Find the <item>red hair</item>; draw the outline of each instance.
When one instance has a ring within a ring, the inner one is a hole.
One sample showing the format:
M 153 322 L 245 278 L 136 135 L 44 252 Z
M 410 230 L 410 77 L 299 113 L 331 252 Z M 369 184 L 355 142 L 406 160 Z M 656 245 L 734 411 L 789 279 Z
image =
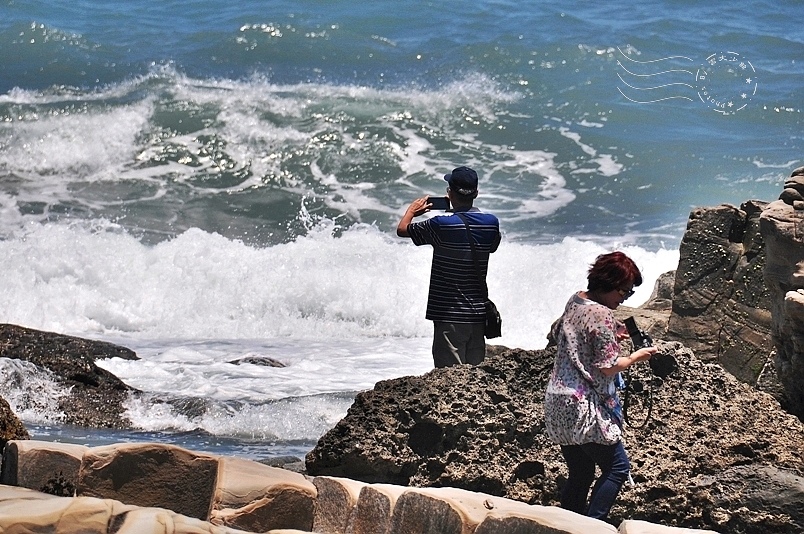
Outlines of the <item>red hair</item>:
M 591 266 L 588 272 L 588 291 L 610 291 L 621 288 L 633 282 L 633 286 L 639 286 L 642 282 L 642 277 L 640 272 L 634 261 L 622 252 L 617 251 L 611 253 L 599 255 Z

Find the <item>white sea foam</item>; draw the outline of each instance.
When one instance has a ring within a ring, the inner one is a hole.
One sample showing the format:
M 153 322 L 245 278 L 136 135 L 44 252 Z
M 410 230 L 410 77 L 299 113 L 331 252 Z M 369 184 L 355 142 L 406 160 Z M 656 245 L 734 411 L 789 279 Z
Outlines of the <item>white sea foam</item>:
M 140 429 L 204 429 L 213 433 L 279 436 L 317 438 L 316 433 L 344 413 L 350 402 L 348 397 L 323 402 L 321 396 L 370 389 L 379 380 L 424 373 L 432 366 L 430 353 L 431 323 L 424 319 L 431 250 L 391 237 L 372 226 L 355 226 L 334 238 L 331 222 L 290 243 L 260 249 L 195 229 L 156 246 L 147 246 L 121 231 L 61 224 L 29 225 L 24 235 L 0 242 L 6 268 L 4 284 L 0 288 L 0 322 L 113 341 L 136 350 L 141 361 L 107 360 L 100 364 L 133 387 L 157 396 L 206 398 L 218 408 L 193 418 L 155 402 L 139 401 L 130 405 L 130 417 Z M 586 270 L 596 255 L 609 250 L 597 244 L 570 238 L 550 245 L 504 243 L 491 259 L 489 290 L 504 317 L 504 336 L 493 343 L 522 348 L 542 348 L 550 325 L 573 292 L 584 287 Z M 623 247 L 641 268 L 646 280 L 628 304 L 637 305 L 650 295 L 655 278 L 677 264 L 677 252 Z M 247 356 L 267 356 L 285 364 L 284 369 L 228 363 Z M 43 419 L 34 410 L 22 407 L 24 418 Z
M 59 384 L 51 372 L 26 361 L 14 359 L 0 358 L 0 390 L 4 399 L 8 402 L 11 409 L 17 416 L 27 422 L 38 424 L 50 424 L 62 422 L 65 414 L 59 409 L 59 400 L 69 394 L 70 389 Z
M 427 338 L 430 326 L 423 316 L 430 265 L 430 250 L 393 237 L 370 225 L 357 225 L 335 237 L 332 222 L 322 224 L 294 242 L 259 248 L 198 230 L 190 230 L 169 241 L 151 247 L 122 232 L 90 229 L 77 225 L 30 225 L 24 235 L 0 242 L 6 268 L 4 284 L 0 289 L 0 321 L 81 335 L 128 336 L 137 339 L 220 339 L 289 338 L 320 339 Z M 544 333 L 570 293 L 585 286 L 585 270 L 597 254 L 607 251 L 601 245 L 566 237 L 561 243 L 546 245 L 506 242 L 492 258 L 489 277 L 490 292 L 507 320 L 503 343 L 530 348 L 542 347 Z M 678 252 L 662 250 L 653 252 L 636 247 L 625 247 L 645 272 L 646 281 L 632 300 L 635 304 L 648 298 L 657 275 L 675 267 Z

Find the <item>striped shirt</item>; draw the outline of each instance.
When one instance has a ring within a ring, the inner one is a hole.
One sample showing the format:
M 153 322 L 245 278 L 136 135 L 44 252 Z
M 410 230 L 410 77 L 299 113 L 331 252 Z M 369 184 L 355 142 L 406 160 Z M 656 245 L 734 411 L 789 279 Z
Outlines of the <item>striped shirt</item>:
M 462 212 L 468 223 L 475 242 L 483 283 L 479 281 L 465 226 L 461 218 L 454 214 L 434 217 L 424 221 L 410 224 L 407 229 L 414 244 L 418 246 L 428 244 L 434 246 L 426 315 L 427 319 L 440 322 L 461 323 L 483 323 L 485 319 L 484 294 L 489 255 L 497 249 L 501 238 L 498 219 L 494 215 L 482 213 L 476 207 Z

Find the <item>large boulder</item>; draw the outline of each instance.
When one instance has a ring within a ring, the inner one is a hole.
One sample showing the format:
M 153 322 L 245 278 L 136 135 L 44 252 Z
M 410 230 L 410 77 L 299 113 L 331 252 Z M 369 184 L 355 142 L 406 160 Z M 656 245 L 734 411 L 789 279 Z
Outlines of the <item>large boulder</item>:
M 773 346 L 771 339 L 771 296 L 763 280 L 766 253 L 759 227 L 760 216 L 767 203 L 756 201 L 747 201 L 738 208 L 728 205 L 694 210 L 690 215 L 686 231 L 681 242 L 679 264 L 676 271 L 672 303 L 672 310 L 665 339 L 679 341 L 694 351 L 700 359 L 718 361 L 725 369 L 742 381 L 755 386 L 771 355 Z
M 792 177 L 785 182 L 785 188 L 779 200 L 772 203 L 764 210 L 760 219 L 760 227 L 767 251 L 767 260 L 764 271 L 764 279 L 770 295 L 773 340 L 776 350 L 775 364 L 777 373 L 784 388 L 791 411 L 804 419 L 804 199 L 804 167 L 794 170 Z
M 24 360 L 50 372 L 60 384 L 70 389 L 69 394 L 59 399 L 59 408 L 65 415 L 65 423 L 80 426 L 102 428 L 125 428 L 131 425 L 124 415 L 123 404 L 134 390 L 112 374 L 96 365 L 95 360 L 116 357 L 126 359 L 138 359 L 135 353 L 127 348 L 109 343 L 31 329 L 11 324 L 0 324 L 0 358 Z
M 307 474 L 350 478 L 370 483 L 381 482 L 418 487 L 450 486 L 540 505 L 555 505 L 567 472 L 558 447 L 549 442 L 544 432 L 543 395 L 555 355 L 554 351 L 499 350 L 479 365 L 435 369 L 424 375 L 379 382 L 373 390 L 360 393 L 344 418 L 322 438 L 306 458 Z M 650 379 L 647 363 L 634 366 L 633 373 L 643 377 L 644 391 L 641 397 L 635 395 L 629 417 L 632 424 L 626 435 L 636 486 L 624 488 L 609 518 L 616 524 L 626 518 L 694 528 L 709 528 L 725 517 L 743 533 L 765 533 L 763 519 L 754 515 L 737 513 L 741 503 L 723 499 L 716 504 L 705 498 L 714 483 L 736 466 L 772 466 L 780 473 L 778 483 L 781 487 L 804 474 L 804 451 L 796 445 L 804 440 L 804 424 L 784 411 L 773 397 L 737 380 L 715 363 L 701 361 L 679 343 L 658 342 L 664 353 L 674 356 L 679 367 L 662 381 Z M 774 517 L 774 524 L 784 524 L 774 532 L 800 532 L 791 526 L 801 524 L 803 511 L 795 518 Z M 646 393 L 652 391 L 652 409 L 648 415 Z M 696 486 L 696 477 L 710 477 Z

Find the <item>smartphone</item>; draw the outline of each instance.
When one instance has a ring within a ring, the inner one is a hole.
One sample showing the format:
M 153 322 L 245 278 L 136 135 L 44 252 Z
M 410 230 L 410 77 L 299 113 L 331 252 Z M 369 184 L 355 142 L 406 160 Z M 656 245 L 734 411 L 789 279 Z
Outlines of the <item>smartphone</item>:
M 449 198 L 445 197 L 429 196 L 427 202 L 433 205 L 430 207 L 431 210 L 446 211 L 450 209 L 450 205 Z

